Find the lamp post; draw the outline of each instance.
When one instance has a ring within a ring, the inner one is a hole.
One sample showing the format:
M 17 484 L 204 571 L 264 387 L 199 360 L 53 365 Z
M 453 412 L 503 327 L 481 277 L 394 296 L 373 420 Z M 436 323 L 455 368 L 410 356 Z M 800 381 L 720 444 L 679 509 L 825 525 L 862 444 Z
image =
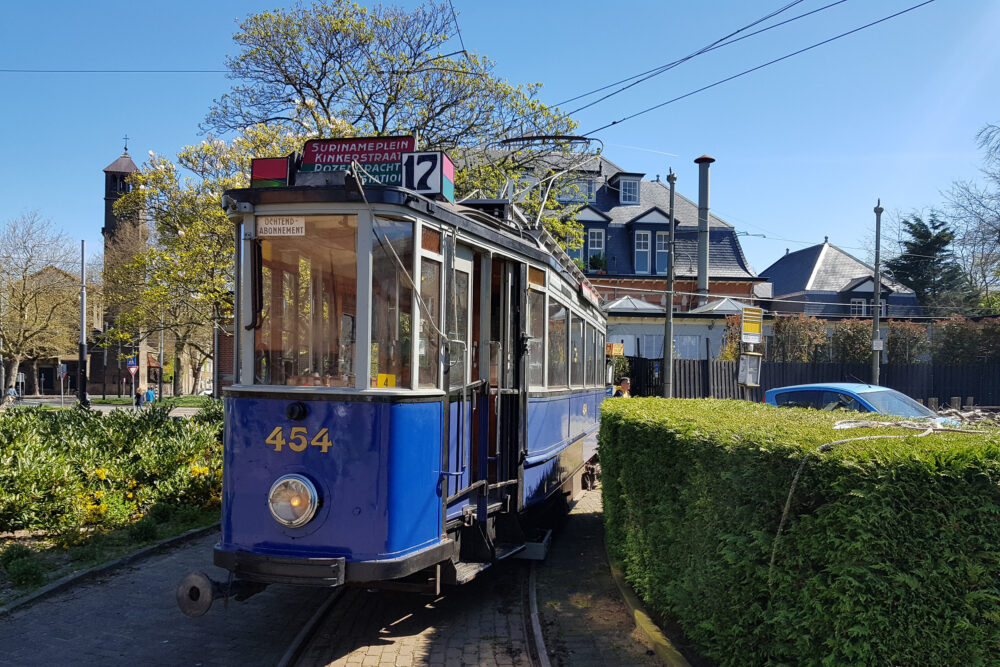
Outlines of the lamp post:
M 671 167 L 667 179 L 669 186 L 669 207 L 668 216 L 669 222 L 668 245 L 667 286 L 664 338 L 663 350 L 664 356 L 664 398 L 673 398 L 673 317 L 674 277 L 674 253 L 675 249 L 674 216 L 675 188 L 677 177 Z
M 81 271 L 80 324 L 79 359 L 78 378 L 78 395 L 79 405 L 83 408 L 90 408 L 90 401 L 87 395 L 87 339 L 86 296 L 86 279 L 85 274 L 86 264 L 85 260 L 86 244 L 85 240 L 81 240 Z
M 874 385 L 879 384 L 880 358 L 882 344 L 879 329 L 879 320 L 881 303 L 880 254 L 880 217 L 884 210 L 880 205 L 880 198 L 874 210 L 876 217 L 875 248 L 874 275 L 874 286 L 872 340 L 871 378 Z

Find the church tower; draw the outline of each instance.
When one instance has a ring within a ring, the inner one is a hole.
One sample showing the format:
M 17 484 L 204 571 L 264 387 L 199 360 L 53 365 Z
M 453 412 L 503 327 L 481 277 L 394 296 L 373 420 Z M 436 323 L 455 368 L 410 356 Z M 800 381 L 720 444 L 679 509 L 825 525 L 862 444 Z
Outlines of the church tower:
M 127 143 L 123 154 L 103 170 L 105 175 L 105 191 L 104 198 L 105 202 L 104 225 L 101 230 L 104 238 L 106 253 L 109 240 L 114 238 L 124 223 L 116 218 L 113 208 L 115 202 L 124 194 L 130 191 L 130 186 L 126 179 L 129 175 L 139 171 L 128 152 Z

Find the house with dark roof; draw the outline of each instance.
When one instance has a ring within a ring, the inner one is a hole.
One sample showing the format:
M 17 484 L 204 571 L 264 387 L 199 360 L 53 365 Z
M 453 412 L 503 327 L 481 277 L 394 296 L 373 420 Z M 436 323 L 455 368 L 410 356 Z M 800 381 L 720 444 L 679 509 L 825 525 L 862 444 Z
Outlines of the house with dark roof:
M 582 205 L 575 218 L 583 225 L 584 241 L 582 248 L 568 252 L 581 263 L 590 280 L 607 300 L 628 295 L 663 306 L 669 247 L 669 184 L 659 180 L 644 180 L 644 174 L 625 171 L 601 155 L 575 171 L 577 191 L 563 194 L 563 201 Z M 749 267 L 732 225 L 709 213 L 709 259 L 708 266 L 709 294 L 748 298 L 754 296 L 754 285 L 764 282 Z M 705 304 L 697 296 L 698 248 L 698 205 L 679 193 L 675 193 L 675 288 L 674 311 L 684 312 Z
M 856 258 L 829 242 L 827 237 L 824 243 L 786 254 L 760 273 L 771 284 L 773 295 L 769 305 L 772 311 L 785 313 L 800 313 L 822 318 L 859 316 L 872 317 L 874 307 L 874 268 Z M 923 314 L 914 291 L 881 274 L 880 287 L 880 317 L 895 318 L 917 317 Z

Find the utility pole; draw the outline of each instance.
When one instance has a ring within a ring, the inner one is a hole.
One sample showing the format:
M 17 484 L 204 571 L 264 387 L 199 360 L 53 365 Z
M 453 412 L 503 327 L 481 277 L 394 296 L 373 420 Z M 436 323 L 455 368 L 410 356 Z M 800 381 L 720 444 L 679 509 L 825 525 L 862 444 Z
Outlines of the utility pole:
M 164 315 L 162 305 L 161 306 L 160 329 L 159 342 L 158 365 L 159 363 L 158 382 L 158 391 L 157 400 L 163 401 L 163 364 L 164 330 Z
M 81 271 L 80 324 L 79 360 L 78 379 L 78 398 L 80 406 L 84 408 L 90 408 L 90 402 L 87 396 L 87 340 L 86 293 L 85 260 L 86 244 L 85 240 L 81 240 Z
M 873 318 L 872 339 L 871 382 L 875 385 L 879 385 L 880 359 L 882 344 L 879 328 L 879 321 L 881 302 L 880 257 L 880 217 L 884 210 L 880 205 L 880 198 L 874 210 L 876 217 L 875 248 Z
M 670 169 L 667 179 L 669 186 L 669 210 L 668 214 L 669 222 L 667 278 L 666 305 L 663 352 L 664 356 L 664 398 L 673 398 L 673 318 L 674 278 L 675 265 L 674 260 L 675 241 L 674 220 L 675 185 L 677 180 L 677 175 Z

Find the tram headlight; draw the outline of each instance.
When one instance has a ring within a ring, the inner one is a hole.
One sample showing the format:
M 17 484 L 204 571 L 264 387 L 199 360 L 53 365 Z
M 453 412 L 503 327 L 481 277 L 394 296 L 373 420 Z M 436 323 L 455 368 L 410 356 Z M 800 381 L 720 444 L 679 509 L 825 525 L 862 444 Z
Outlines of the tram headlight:
M 276 480 L 269 491 L 268 504 L 271 513 L 275 520 L 285 526 L 294 528 L 303 526 L 313 518 L 318 507 L 318 495 L 314 484 L 306 477 L 296 474 L 290 474 L 283 476 Z

